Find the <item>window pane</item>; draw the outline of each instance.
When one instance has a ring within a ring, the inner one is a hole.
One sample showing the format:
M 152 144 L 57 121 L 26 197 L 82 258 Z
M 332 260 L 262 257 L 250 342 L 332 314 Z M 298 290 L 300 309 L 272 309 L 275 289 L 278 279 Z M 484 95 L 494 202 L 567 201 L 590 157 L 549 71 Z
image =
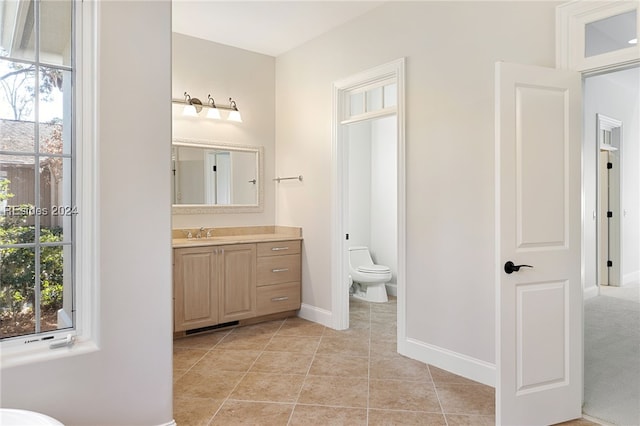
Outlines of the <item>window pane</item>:
M 364 107 L 364 92 L 356 93 L 350 95 L 350 116 L 361 114 L 365 112 Z
M 0 249 L 0 316 L 1 320 L 0 333 L 1 338 L 30 334 L 35 332 L 34 293 L 35 271 L 35 257 L 34 248 L 10 248 Z
M 0 118 L 0 151 L 34 153 L 35 148 L 34 137 L 34 127 L 35 129 L 34 122 L 9 120 Z
M 589 57 L 633 46 L 630 42 L 635 39 L 637 44 L 636 15 L 637 11 L 633 10 L 628 12 L 593 22 L 587 24 L 585 28 L 585 56 Z
M 71 66 L 71 41 L 72 9 L 70 0 L 42 0 L 40 6 L 40 19 L 41 23 L 40 30 L 40 62 L 55 65 Z
M 34 225 L 35 187 L 34 156 L 4 155 L 0 155 L 0 195 L 0 203 L 3 207 L 0 218 L 0 223 L 3 228 L 14 226 Z M 0 244 L 5 244 L 7 243 L 1 235 L 0 238 Z M 26 242 L 33 243 L 33 233 L 30 240 L 20 242 Z
M 397 87 L 396 83 L 395 83 L 384 86 L 384 108 L 394 106 L 397 104 Z
M 21 135 L 34 130 L 29 128 L 28 122 L 33 121 L 33 114 L 35 102 L 34 96 L 35 90 L 35 66 L 6 60 L 0 60 L 0 75 L 7 76 L 0 81 L 0 118 L 24 122 L 22 125 L 18 125 L 14 132 L 20 132 Z M 29 152 L 33 152 L 33 147 L 31 147 Z M 2 138 L 6 138 L 4 132 Z
M 40 242 L 71 242 L 71 220 L 78 212 L 72 204 L 70 187 L 68 183 L 70 180 L 71 162 L 70 158 L 52 157 L 41 157 L 40 162 L 40 204 L 39 209 L 36 213 L 40 219 Z
M 2 28 L 2 34 L 0 48 L 0 56 L 9 56 L 16 59 L 35 60 L 35 41 L 34 28 L 35 18 L 34 1 L 5 0 L 0 3 L 3 8 L 2 20 L 3 26 L 6 24 L 8 28 Z
M 65 263 L 69 263 L 67 259 L 70 259 L 70 251 L 67 246 L 46 246 L 41 248 L 40 263 L 40 281 L 41 327 L 41 331 L 49 331 L 72 326 L 64 321 L 58 325 L 58 310 L 63 309 L 63 304 L 65 281 L 65 274 L 70 275 L 70 272 L 65 271 Z M 66 284 L 70 286 L 70 282 Z
M 366 93 L 366 111 L 369 112 L 376 111 L 382 109 L 382 87 L 378 87 L 368 90 Z
M 40 132 L 40 153 L 71 154 L 71 81 L 70 72 L 51 68 L 41 67 L 41 75 L 39 112 Z

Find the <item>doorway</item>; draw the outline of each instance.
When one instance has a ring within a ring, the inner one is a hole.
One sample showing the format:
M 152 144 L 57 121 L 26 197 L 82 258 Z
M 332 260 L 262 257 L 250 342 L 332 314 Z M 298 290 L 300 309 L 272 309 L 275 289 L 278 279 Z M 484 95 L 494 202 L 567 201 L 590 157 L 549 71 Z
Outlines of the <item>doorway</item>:
M 585 299 L 601 294 L 602 285 L 624 287 L 640 281 L 640 171 L 639 113 L 640 66 L 629 67 L 608 72 L 585 76 L 583 85 L 584 125 L 583 157 L 584 161 L 585 215 L 584 241 L 585 251 Z
M 382 223 L 396 235 L 396 241 L 375 242 L 381 234 L 374 235 L 369 231 L 356 231 L 355 238 L 362 238 L 365 245 L 368 237 L 369 243 L 381 247 L 379 251 L 383 258 L 391 259 L 390 263 L 395 263 L 396 270 L 394 275 L 396 283 L 398 329 L 398 342 L 403 341 L 405 326 L 404 318 L 405 306 L 404 300 L 405 254 L 405 204 L 404 83 L 404 59 L 400 59 L 357 74 L 334 83 L 333 134 L 334 200 L 332 258 L 332 296 L 333 328 L 340 330 L 349 329 L 349 293 L 350 289 L 348 249 L 354 240 L 350 239 L 350 225 L 349 221 L 350 199 L 355 203 L 356 188 L 350 189 L 349 172 L 354 170 L 355 164 L 350 167 L 349 156 L 359 155 L 355 149 L 355 133 L 376 127 L 379 134 L 391 134 L 393 144 L 379 151 L 392 150 L 394 159 L 388 157 L 374 167 L 372 160 L 367 167 L 385 170 L 370 176 L 367 192 L 377 205 L 382 204 L 387 185 L 395 186 L 395 199 L 385 204 L 385 210 L 395 212 L 395 220 L 390 222 L 388 217 L 379 220 L 375 214 L 366 216 L 371 220 Z M 373 157 L 379 163 L 384 155 L 378 152 Z M 384 177 L 385 173 L 394 173 L 393 178 Z M 369 148 L 373 147 L 372 139 L 369 139 Z M 365 206 L 363 201 L 358 207 Z M 370 204 L 369 211 L 374 207 Z
M 345 215 L 347 219 L 347 247 L 366 247 L 375 264 L 387 266 L 391 272 L 391 278 L 386 284 L 384 289 L 389 296 L 397 296 L 397 159 L 397 117 L 395 113 L 387 116 L 353 122 L 344 126 L 347 161 L 347 180 L 345 187 L 347 201 Z M 358 297 L 368 298 L 358 295 L 367 291 L 357 283 L 351 285 L 350 292 Z M 349 276 L 343 278 L 351 283 Z
M 640 334 L 635 326 L 640 320 L 640 217 L 638 213 L 640 206 L 640 146 L 639 129 L 640 67 L 618 69 L 611 72 L 586 76 L 584 80 L 584 133 L 585 201 L 587 223 L 584 238 L 586 255 L 585 262 L 585 293 L 584 406 L 584 414 L 615 424 L 638 424 L 640 412 L 640 385 L 637 381 L 640 371 Z
M 622 129 L 622 122 L 599 113 L 596 116 L 596 147 L 598 151 L 597 176 L 598 181 L 597 190 L 598 207 L 597 212 L 598 217 L 597 226 L 600 230 L 597 234 L 599 238 L 597 263 L 599 271 L 597 280 L 600 286 L 620 286 L 620 216 L 621 208 L 620 180 Z

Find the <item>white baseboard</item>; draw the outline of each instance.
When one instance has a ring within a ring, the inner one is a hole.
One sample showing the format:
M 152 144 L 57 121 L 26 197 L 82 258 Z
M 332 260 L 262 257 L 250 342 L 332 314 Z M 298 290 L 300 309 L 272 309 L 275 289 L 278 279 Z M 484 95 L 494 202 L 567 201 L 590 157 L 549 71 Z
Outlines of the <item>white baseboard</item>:
M 598 287 L 596 286 L 591 286 L 588 288 L 583 290 L 583 299 L 585 300 L 589 299 L 598 295 Z
M 406 338 L 405 342 L 399 342 L 398 350 L 401 354 L 406 356 L 469 379 L 495 388 L 496 376 L 496 365 L 464 355 L 410 338 Z
M 629 273 L 624 275 L 622 281 L 622 286 L 624 286 L 628 285 L 632 283 L 636 283 L 640 281 L 640 271 L 634 271 L 636 272 Z
M 318 323 L 331 328 L 333 327 L 332 316 L 332 312 L 327 310 L 309 305 L 303 303 L 298 313 L 298 317 L 314 322 Z

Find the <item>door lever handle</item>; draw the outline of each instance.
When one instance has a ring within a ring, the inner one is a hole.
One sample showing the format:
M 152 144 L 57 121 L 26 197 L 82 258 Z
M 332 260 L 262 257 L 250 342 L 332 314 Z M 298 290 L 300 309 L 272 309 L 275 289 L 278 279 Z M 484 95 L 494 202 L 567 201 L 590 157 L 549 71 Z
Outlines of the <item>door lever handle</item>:
M 508 274 L 510 274 L 514 272 L 518 272 L 522 267 L 534 268 L 532 267 L 534 266 L 522 264 L 524 265 L 516 265 L 511 261 L 507 261 L 504 266 L 504 271 Z

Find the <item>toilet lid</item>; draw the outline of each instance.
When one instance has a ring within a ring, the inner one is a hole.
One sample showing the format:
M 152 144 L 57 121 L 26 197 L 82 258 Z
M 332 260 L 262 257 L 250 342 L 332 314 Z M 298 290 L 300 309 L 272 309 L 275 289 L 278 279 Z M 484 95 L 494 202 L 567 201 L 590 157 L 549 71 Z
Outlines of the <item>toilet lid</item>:
M 390 270 L 387 266 L 379 265 L 362 265 L 364 266 L 360 266 L 356 269 L 360 272 L 369 273 L 385 274 L 390 272 Z

